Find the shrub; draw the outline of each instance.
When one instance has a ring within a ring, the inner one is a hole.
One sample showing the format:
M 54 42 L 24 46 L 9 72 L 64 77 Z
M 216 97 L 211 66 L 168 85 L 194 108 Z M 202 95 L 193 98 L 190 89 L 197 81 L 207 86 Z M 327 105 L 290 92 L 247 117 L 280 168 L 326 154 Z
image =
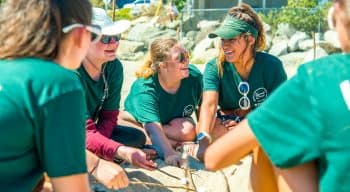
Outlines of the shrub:
M 173 1 L 177 8 L 180 13 L 181 11 L 185 6 L 186 4 L 186 0 L 173 0 Z
M 131 20 L 133 19 L 133 17 L 131 13 L 131 8 L 123 8 L 121 9 L 116 9 L 115 12 L 115 20 L 120 20 L 124 19 Z M 113 10 L 108 10 L 108 14 L 112 19 L 113 17 Z
M 90 1 L 94 7 L 97 7 L 104 8 L 104 4 L 103 0 L 90 0 Z
M 276 29 L 279 23 L 287 23 L 294 27 L 298 30 L 303 31 L 308 33 L 315 32 L 324 31 L 327 27 L 326 23 L 327 13 L 331 3 L 329 2 L 322 5 L 318 6 L 317 0 L 288 0 L 288 5 L 279 10 L 274 10 L 267 13 L 269 14 L 259 14 L 263 21 L 271 25 L 272 29 Z

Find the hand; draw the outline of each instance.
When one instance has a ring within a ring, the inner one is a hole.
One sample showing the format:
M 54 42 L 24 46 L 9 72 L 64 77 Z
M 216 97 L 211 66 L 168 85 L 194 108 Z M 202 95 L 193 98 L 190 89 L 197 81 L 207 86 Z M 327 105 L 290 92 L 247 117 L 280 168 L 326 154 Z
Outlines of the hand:
M 235 127 L 238 123 L 236 121 L 229 119 L 225 121 L 223 121 L 221 122 L 223 126 L 229 130 L 230 130 Z
M 169 165 L 180 167 L 181 167 L 181 166 L 183 162 L 182 157 L 181 159 L 181 154 L 177 152 L 174 153 L 166 156 L 165 157 L 165 163 Z
M 117 151 L 117 158 L 121 158 L 128 162 L 129 163 L 137 167 L 143 168 L 149 170 L 154 170 L 157 166 L 157 164 L 155 163 L 146 156 L 148 155 L 141 150 L 136 148 L 124 146 L 120 146 Z
M 99 181 L 107 187 L 111 189 L 118 189 L 127 187 L 129 183 L 128 177 L 127 176 L 123 169 L 117 164 L 101 159 L 100 159 L 98 164 L 96 168 L 92 173 L 93 176 Z
M 157 158 L 158 156 L 157 152 L 153 149 L 149 149 L 145 148 L 141 150 L 146 154 L 146 159 L 149 160 L 153 160 Z
M 204 138 L 200 140 L 199 141 L 199 147 L 197 153 L 197 155 L 196 155 L 198 159 L 202 162 L 204 162 L 204 155 L 205 151 L 209 145 L 210 144 L 208 138 L 204 137 L 206 138 Z

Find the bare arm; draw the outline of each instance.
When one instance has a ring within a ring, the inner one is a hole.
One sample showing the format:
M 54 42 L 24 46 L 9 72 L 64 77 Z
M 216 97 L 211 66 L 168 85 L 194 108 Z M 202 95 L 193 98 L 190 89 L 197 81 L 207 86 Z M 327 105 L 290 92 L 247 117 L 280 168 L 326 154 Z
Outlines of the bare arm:
M 107 187 L 113 189 L 118 189 L 123 188 L 128 186 L 129 182 L 128 178 L 126 174 L 122 168 L 118 164 L 104 160 L 98 157 L 90 151 L 86 150 L 87 155 L 86 156 L 87 160 L 88 172 L 91 174 L 99 181 Z
M 283 169 L 275 168 L 275 173 L 277 180 L 279 191 L 288 192 L 296 191 L 301 192 L 317 192 L 318 190 L 318 177 L 316 163 L 315 161 L 296 166 L 291 168 Z
M 198 125 L 198 131 L 206 131 L 207 133 L 211 133 L 214 127 L 215 123 L 216 115 L 215 115 L 218 103 L 218 92 L 214 91 L 204 91 L 203 93 L 203 97 L 202 104 L 200 108 L 200 113 Z
M 66 176 L 54 178 L 51 178 L 52 185 L 55 192 L 64 192 L 68 191 L 83 192 L 89 192 L 90 190 L 88 182 L 88 178 L 86 173 L 82 174 L 79 174 Z
M 206 168 L 210 170 L 217 170 L 228 166 L 238 161 L 250 152 L 258 145 L 258 143 L 251 129 L 248 124 L 247 120 L 245 120 L 238 124 L 236 128 L 231 130 L 220 138 L 207 148 L 204 158 Z

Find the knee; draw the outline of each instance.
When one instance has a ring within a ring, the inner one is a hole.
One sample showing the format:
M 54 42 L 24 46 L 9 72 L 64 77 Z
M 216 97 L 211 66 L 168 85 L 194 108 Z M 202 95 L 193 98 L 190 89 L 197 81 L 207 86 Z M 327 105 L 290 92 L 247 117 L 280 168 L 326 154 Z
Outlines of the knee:
M 135 141 L 137 144 L 135 144 L 139 147 L 142 147 L 146 142 L 146 136 L 141 130 L 135 129 L 135 131 L 134 135 Z
M 182 132 L 182 140 L 185 141 L 194 141 L 196 137 L 196 131 L 194 126 L 190 127 L 188 127 L 183 129 Z

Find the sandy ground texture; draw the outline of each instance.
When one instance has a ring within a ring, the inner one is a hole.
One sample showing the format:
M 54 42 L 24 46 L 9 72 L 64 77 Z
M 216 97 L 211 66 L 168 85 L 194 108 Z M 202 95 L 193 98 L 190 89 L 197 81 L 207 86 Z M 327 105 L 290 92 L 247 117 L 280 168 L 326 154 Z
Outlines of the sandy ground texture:
M 136 168 L 126 164 L 122 165 L 125 169 L 130 181 L 130 185 L 126 188 L 117 191 L 128 192 L 142 192 L 146 191 L 161 192 L 168 192 L 172 191 L 181 192 L 187 191 L 216 192 L 243 192 L 248 191 L 251 156 L 248 156 L 241 160 L 239 164 L 230 166 L 222 170 L 223 171 L 212 172 L 205 170 L 204 165 L 189 155 L 187 163 L 188 169 L 184 169 L 167 165 L 161 160 L 156 160 L 159 170 L 151 171 Z M 124 81 L 122 90 L 121 109 L 123 109 L 125 98 L 129 92 L 132 83 L 135 79 L 134 73 L 136 68 L 143 64 L 139 62 L 122 61 L 124 68 Z M 91 186 L 94 191 L 99 192 L 110 191 L 98 183 L 92 178 L 89 179 L 93 182 Z M 285 70 L 290 78 L 295 72 L 295 67 L 289 67 Z M 186 173 L 187 175 L 188 185 L 185 185 L 181 178 L 185 178 Z M 204 70 L 205 65 L 197 65 L 200 71 Z

